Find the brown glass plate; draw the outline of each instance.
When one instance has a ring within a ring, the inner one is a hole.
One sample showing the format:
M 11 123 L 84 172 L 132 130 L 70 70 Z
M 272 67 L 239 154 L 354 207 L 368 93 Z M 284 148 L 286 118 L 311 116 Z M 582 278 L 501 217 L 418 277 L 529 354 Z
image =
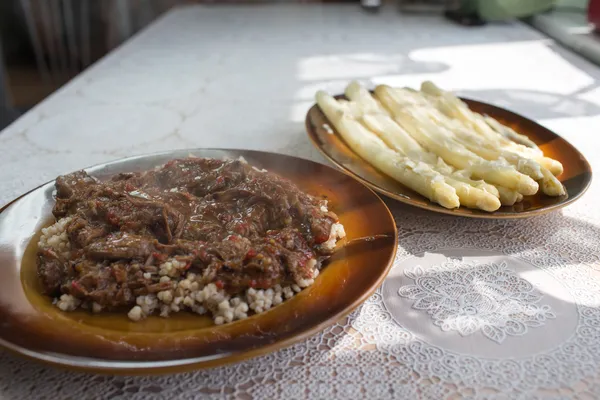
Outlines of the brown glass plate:
M 436 212 L 464 217 L 498 219 L 523 218 L 543 214 L 563 207 L 575 201 L 583 195 L 591 183 L 592 173 L 590 165 L 581 153 L 568 142 L 553 132 L 535 122 L 508 110 L 475 100 L 463 99 L 473 111 L 491 116 L 502 123 L 527 136 L 543 150 L 544 154 L 561 162 L 565 170 L 558 178 L 565 187 L 567 194 L 559 197 L 550 197 L 540 193 L 525 197 L 523 201 L 509 207 L 503 207 L 492 213 L 461 207 L 457 209 L 446 209 L 390 178 L 377 170 L 350 149 L 316 104 L 308 111 L 306 119 L 306 128 L 309 138 L 322 154 L 345 172 L 359 180 L 378 192 L 407 204 Z M 324 124 L 328 125 L 332 130 L 325 129 Z M 345 98 L 342 94 L 335 98 Z
M 101 372 L 136 374 L 172 372 L 221 365 L 273 351 L 309 337 L 348 314 L 365 300 L 383 281 L 394 259 L 397 243 L 397 233 L 392 215 L 378 196 L 364 185 L 337 170 L 317 163 L 288 156 L 254 151 L 200 149 L 177 151 L 130 158 L 89 168 L 87 172 L 101 179 L 119 172 L 141 171 L 160 165 L 171 159 L 190 155 L 231 160 L 243 156 L 249 163 L 289 178 L 311 194 L 328 198 L 331 210 L 337 213 L 347 232 L 347 238 L 338 243 L 338 248 L 314 284 L 291 299 L 265 313 L 226 325 L 215 326 L 209 317 L 179 313 L 167 319 L 152 317 L 136 323 L 129 321 L 125 314 L 89 314 L 83 311 L 64 313 L 51 304 L 51 300 L 41 294 L 36 276 L 35 251 L 41 228 L 51 223 L 52 217 L 54 182 L 50 182 L 26 194 L 0 210 L 0 344 L 17 353 L 39 360 L 62 366 Z

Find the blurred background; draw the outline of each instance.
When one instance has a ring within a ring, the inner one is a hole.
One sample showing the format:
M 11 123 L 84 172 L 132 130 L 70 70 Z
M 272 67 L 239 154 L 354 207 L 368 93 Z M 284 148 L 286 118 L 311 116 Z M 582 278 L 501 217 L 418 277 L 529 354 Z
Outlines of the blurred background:
M 266 3 L 253 0 L 238 1 L 162 0 L 0 0 L 0 130 L 111 50 L 174 6 L 192 3 L 207 3 L 213 6 L 226 7 L 228 3 Z M 326 3 L 337 2 L 348 3 L 349 7 L 363 7 L 366 12 L 439 13 L 456 23 L 471 27 L 477 35 L 476 27 L 488 23 L 500 23 L 504 20 L 520 18 L 565 45 L 570 47 L 594 62 L 600 62 L 600 36 L 595 31 L 594 22 L 600 22 L 600 1 L 588 0 L 392 0 L 384 3 L 380 0 L 278 0 L 277 2 Z

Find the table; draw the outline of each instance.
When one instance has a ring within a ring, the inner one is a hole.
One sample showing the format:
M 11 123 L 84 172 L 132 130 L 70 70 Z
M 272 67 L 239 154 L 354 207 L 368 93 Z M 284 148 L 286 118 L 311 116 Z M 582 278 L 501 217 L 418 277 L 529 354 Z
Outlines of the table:
M 352 77 L 370 84 L 414 85 L 431 78 L 443 87 L 520 112 L 557 131 L 580 149 L 597 169 L 600 165 L 600 70 L 520 23 L 497 24 L 475 29 L 461 28 L 435 16 L 402 16 L 391 10 L 371 16 L 350 5 L 278 5 L 210 7 L 197 6 L 175 9 L 96 64 L 0 133 L 0 205 L 41 183 L 81 167 L 126 156 L 183 147 L 223 147 L 271 150 L 325 162 L 305 137 L 302 121 L 318 87 L 339 93 Z M 0 397 L 5 399 L 162 398 L 373 398 L 488 398 L 597 398 L 600 394 L 600 189 L 596 181 L 579 202 L 559 212 L 529 220 L 505 221 L 470 220 L 436 215 L 388 201 L 398 225 L 400 242 L 396 264 L 382 287 L 355 313 L 307 341 L 268 356 L 217 369 L 162 377 L 116 377 L 64 372 L 0 352 Z

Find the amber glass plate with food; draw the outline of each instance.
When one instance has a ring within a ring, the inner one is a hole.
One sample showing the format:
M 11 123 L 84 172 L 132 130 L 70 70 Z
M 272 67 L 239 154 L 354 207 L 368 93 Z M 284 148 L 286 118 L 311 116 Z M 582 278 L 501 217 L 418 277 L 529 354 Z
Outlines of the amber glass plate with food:
M 316 94 L 317 103 L 309 111 L 306 118 L 306 130 L 314 145 L 331 161 L 343 170 L 377 191 L 402 202 L 432 211 L 464 217 L 500 219 L 530 217 L 559 209 L 579 199 L 590 185 L 592 177 L 591 167 L 582 154 L 564 139 L 533 121 L 507 110 L 486 103 L 460 98 L 430 82 L 424 82 L 419 89 L 395 88 L 380 84 L 371 92 L 357 82 L 351 82 L 343 95 L 332 96 L 321 91 Z
M 18 354 L 61 366 L 104 372 L 135 374 L 171 372 L 222 365 L 273 351 L 306 338 L 348 314 L 365 300 L 384 279 L 394 259 L 398 238 L 392 215 L 378 196 L 363 184 L 330 167 L 293 157 L 256 151 L 204 149 L 169 152 L 125 159 L 64 175 L 18 198 L 0 211 L 0 344 Z

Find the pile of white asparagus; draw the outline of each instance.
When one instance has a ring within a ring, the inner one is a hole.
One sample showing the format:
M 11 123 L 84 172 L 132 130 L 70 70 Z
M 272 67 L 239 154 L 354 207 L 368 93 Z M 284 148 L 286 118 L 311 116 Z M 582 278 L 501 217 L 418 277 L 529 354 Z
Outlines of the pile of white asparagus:
M 509 206 L 521 201 L 523 197 L 536 194 L 540 188 L 546 196 L 562 196 L 566 190 L 556 177 L 564 171 L 561 163 L 548 157 L 529 139 L 494 119 L 471 111 L 465 103 L 453 94 L 442 90 L 430 82 L 423 82 L 420 92 L 409 88 L 394 88 L 384 85 L 377 86 L 373 95 L 356 81 L 346 87 L 345 95 L 350 100 L 339 100 L 320 90 L 316 95 L 317 103 L 329 121 L 353 151 L 380 171 L 431 200 L 449 209 L 461 206 L 492 212 L 504 205 Z

